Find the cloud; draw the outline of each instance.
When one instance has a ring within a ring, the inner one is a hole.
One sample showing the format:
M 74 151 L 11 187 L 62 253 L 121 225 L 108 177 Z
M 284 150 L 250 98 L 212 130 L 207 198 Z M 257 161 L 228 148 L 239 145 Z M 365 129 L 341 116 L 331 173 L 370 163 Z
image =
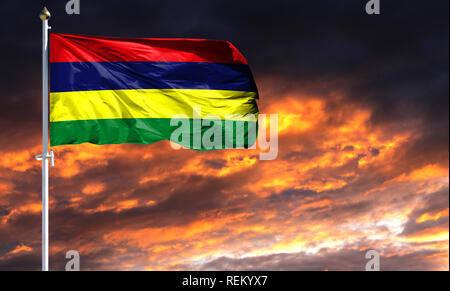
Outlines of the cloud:
M 203 270 L 213 270 L 224 271 L 228 270 L 247 271 L 269 270 L 274 271 L 345 271 L 351 270 L 364 271 L 368 261 L 365 257 L 365 251 L 350 248 L 341 250 L 327 249 L 320 250 L 317 254 L 309 254 L 304 252 L 298 253 L 280 254 L 234 259 L 226 257 L 221 257 L 203 265 L 198 269 Z M 385 271 L 399 270 L 410 271 L 418 271 L 426 269 L 439 269 L 445 260 L 445 255 L 436 251 L 419 251 L 411 254 L 399 255 L 380 258 L 380 270 Z M 189 270 L 192 266 L 178 266 Z
M 145 147 L 128 145 L 62 147 L 58 148 L 57 167 L 52 169 L 51 191 L 52 253 L 55 268 L 64 268 L 64 252 L 71 248 L 80 251 L 86 269 L 187 269 L 231 268 L 240 263 L 250 269 L 256 262 L 245 263 L 248 257 L 280 262 L 259 264 L 270 269 L 301 269 L 315 259 L 317 269 L 360 269 L 364 264 L 358 260 L 362 248 L 371 247 L 382 251 L 387 268 L 412 269 L 406 264 L 407 258 L 416 260 L 418 268 L 443 269 L 446 263 L 441 254 L 447 252 L 448 214 L 442 205 L 448 205 L 448 168 L 442 161 L 442 152 L 415 152 L 416 158 L 411 162 L 408 154 L 423 136 L 416 127 L 394 128 L 373 127 L 370 122 L 371 111 L 361 108 L 341 96 L 337 99 L 343 105 L 330 110 L 329 103 L 337 100 L 317 97 L 297 98 L 302 93 L 295 91 L 289 93 L 267 109 L 300 117 L 311 126 L 299 130 L 294 119 L 280 119 L 285 129 L 280 132 L 280 158 L 270 162 L 257 160 L 258 150 L 244 151 L 217 151 L 192 154 L 189 150 L 172 151 L 166 142 Z M 10 266 L 15 259 L 19 262 L 29 254 L 9 254 L 19 244 L 39 249 L 39 166 L 25 160 L 22 166 L 7 162 L 2 164 L 7 194 L 2 195 L 2 220 L 0 236 L 15 239 L 5 241 L 3 247 L 3 266 Z M 303 110 L 315 102 L 320 105 L 309 111 Z M 354 250 L 336 254 L 331 250 Z M 291 261 L 303 257 L 297 265 Z
M 448 236 L 449 220 L 448 210 L 449 200 L 449 188 L 445 188 L 437 192 L 427 195 L 422 201 L 421 205 L 412 211 L 402 233 L 403 236 L 412 237 L 422 234 L 430 234 L 429 231 L 434 230 L 435 235 L 443 237 Z

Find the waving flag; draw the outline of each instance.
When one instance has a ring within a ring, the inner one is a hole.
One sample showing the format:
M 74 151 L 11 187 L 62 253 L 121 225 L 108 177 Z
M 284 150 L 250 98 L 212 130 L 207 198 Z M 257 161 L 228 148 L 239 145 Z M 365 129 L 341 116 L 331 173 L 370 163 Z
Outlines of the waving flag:
M 52 146 L 83 143 L 104 144 L 118 144 L 123 143 L 148 144 L 163 140 L 169 140 L 176 129 L 189 136 L 186 140 L 174 140 L 184 146 L 200 150 L 211 149 L 197 144 L 195 136 L 203 136 L 214 126 L 220 125 L 222 137 L 213 149 L 230 148 L 240 146 L 247 147 L 252 145 L 257 137 L 249 132 L 256 131 L 258 110 L 256 102 L 258 98 L 257 90 L 252 74 L 244 57 L 231 43 L 223 41 L 188 39 L 138 39 L 95 37 L 61 34 L 50 34 L 50 141 Z M 178 122 L 174 123 L 172 118 L 177 116 L 182 121 L 188 121 L 188 127 L 180 127 Z M 244 143 L 239 143 L 238 127 L 243 129 Z

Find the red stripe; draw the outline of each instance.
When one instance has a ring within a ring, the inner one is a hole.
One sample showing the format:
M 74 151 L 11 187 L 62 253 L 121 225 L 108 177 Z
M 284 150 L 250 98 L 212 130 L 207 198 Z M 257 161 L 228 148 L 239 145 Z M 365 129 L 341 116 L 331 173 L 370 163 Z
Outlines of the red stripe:
M 224 41 L 193 39 L 144 39 L 97 37 L 62 34 L 51 33 L 50 38 L 50 62 L 114 62 L 123 61 L 127 62 L 136 61 L 163 62 L 202 62 L 219 63 L 248 64 L 243 56 L 230 42 Z

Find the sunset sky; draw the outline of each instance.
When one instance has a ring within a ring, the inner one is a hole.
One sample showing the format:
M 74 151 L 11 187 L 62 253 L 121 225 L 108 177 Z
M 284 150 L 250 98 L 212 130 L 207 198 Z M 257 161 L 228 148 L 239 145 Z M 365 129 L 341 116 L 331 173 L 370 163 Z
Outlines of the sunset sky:
M 279 114 L 279 155 L 274 161 L 259 161 L 260 150 L 235 150 L 200 152 L 189 150 L 174 151 L 166 141 L 150 145 L 84 145 L 55 147 L 55 167 L 50 169 L 50 269 L 64 270 L 66 251 L 80 251 L 82 270 L 364 270 L 366 250 L 375 249 L 381 254 L 381 270 L 449 270 L 449 264 L 449 0 L 420 1 L 382 0 L 382 15 L 366 15 L 363 0 L 341 1 L 269 1 L 81 0 L 81 15 L 69 16 L 64 12 L 65 1 L 33 1 L 17 0 L 4 3 L 7 27 L 3 26 L 0 50 L 2 59 L 0 114 L 0 270 L 39 270 L 41 265 L 41 164 L 33 158 L 41 152 L 41 22 L 37 16 L 45 3 L 53 15 L 50 23 L 54 32 L 125 37 L 204 38 L 229 40 L 247 57 L 260 92 L 260 113 Z

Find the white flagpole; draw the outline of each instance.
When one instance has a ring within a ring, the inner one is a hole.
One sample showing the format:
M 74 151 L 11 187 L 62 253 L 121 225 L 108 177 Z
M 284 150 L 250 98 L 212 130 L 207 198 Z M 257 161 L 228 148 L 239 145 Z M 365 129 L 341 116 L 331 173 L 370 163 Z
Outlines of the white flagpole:
M 49 159 L 51 160 L 51 164 L 53 167 L 53 152 L 48 152 L 48 75 L 48 29 L 49 31 L 48 21 L 51 16 L 49 12 L 45 6 L 39 16 L 42 21 L 42 48 L 43 52 L 42 59 L 42 74 L 43 72 L 42 81 L 42 96 L 43 100 L 42 104 L 43 114 L 42 123 L 43 133 L 43 153 L 35 158 L 38 160 L 42 160 L 42 271 L 49 271 L 49 208 L 49 196 L 48 192 L 49 180 Z

